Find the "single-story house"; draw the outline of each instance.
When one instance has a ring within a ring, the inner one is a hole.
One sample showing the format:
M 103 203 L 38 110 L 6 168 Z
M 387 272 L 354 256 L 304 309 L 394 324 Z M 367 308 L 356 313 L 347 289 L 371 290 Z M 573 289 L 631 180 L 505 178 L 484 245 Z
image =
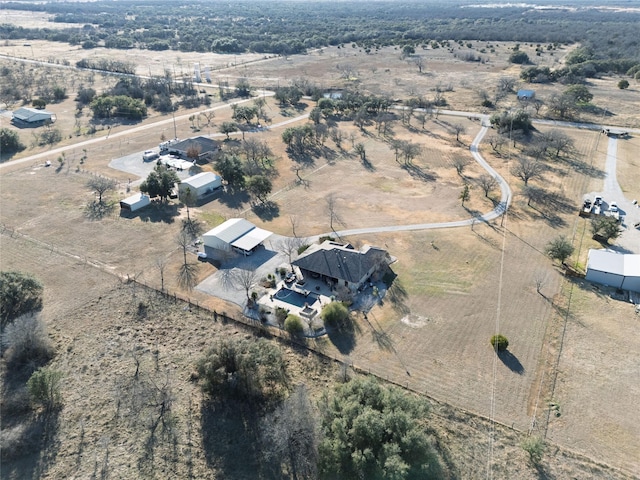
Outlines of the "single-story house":
M 521 101 L 530 101 L 534 99 L 535 99 L 535 90 L 530 90 L 522 89 L 517 91 L 517 99 Z
M 12 123 L 17 126 L 37 127 L 49 123 L 55 122 L 57 116 L 53 113 L 45 110 L 23 107 L 12 112 Z
M 218 142 L 203 136 L 199 136 L 174 143 L 168 146 L 168 153 L 185 158 L 195 158 L 188 156 L 192 149 L 198 152 L 198 156 L 197 160 L 213 160 L 221 148 Z
M 204 234 L 203 239 L 204 250 L 208 257 L 217 257 L 222 252 L 234 251 L 243 255 L 251 255 L 256 249 L 261 244 L 273 233 L 257 227 L 247 220 L 240 218 L 230 219 Z
M 151 201 L 149 196 L 141 193 L 137 193 L 137 194 L 120 201 L 120 205 L 121 209 L 127 211 L 134 212 L 149 205 Z
M 593 282 L 627 291 L 640 292 L 640 255 L 634 254 L 622 254 L 607 250 L 590 249 L 588 253 L 588 258 L 586 276 L 586 280 Z
M 202 172 L 181 181 L 178 188 L 180 200 L 181 198 L 182 200 L 187 189 L 189 189 L 195 195 L 194 199 L 196 202 L 209 195 L 222 186 L 222 178 L 217 174 L 210 172 Z
M 367 245 L 358 251 L 350 245 L 346 245 L 328 240 L 318 245 L 312 245 L 296 260 L 291 264 L 299 269 L 303 276 L 321 279 L 332 286 L 344 286 L 356 292 L 367 283 L 376 272 L 380 271 L 389 263 L 389 255 L 385 250 Z

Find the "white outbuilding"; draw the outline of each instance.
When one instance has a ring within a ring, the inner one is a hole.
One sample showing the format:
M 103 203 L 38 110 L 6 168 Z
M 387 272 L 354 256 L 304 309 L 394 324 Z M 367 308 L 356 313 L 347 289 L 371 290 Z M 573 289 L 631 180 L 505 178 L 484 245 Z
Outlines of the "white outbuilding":
M 240 218 L 235 218 L 229 220 L 202 235 L 205 252 L 210 257 L 217 257 L 222 252 L 234 251 L 243 255 L 251 255 L 259 245 L 272 235 L 272 232 L 257 227 L 247 220 Z
M 222 178 L 217 174 L 210 172 L 202 172 L 181 181 L 179 185 L 179 196 L 182 200 L 188 188 L 195 196 L 195 200 L 198 201 L 209 195 L 222 186 Z
M 588 255 L 588 259 L 586 276 L 586 280 L 596 283 L 628 291 L 636 292 L 640 292 L 640 255 L 630 254 L 622 254 L 608 250 L 602 250 L 590 249 Z
M 137 194 L 120 201 L 121 209 L 127 211 L 134 212 L 143 208 L 150 204 L 150 196 L 140 193 Z

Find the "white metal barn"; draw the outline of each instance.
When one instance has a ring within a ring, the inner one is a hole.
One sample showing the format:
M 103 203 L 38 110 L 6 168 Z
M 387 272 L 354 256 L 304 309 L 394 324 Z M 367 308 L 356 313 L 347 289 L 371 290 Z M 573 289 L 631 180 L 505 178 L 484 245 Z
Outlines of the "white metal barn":
M 235 251 L 243 255 L 251 255 L 256 248 L 272 235 L 272 232 L 257 227 L 247 220 L 240 218 L 236 218 L 228 220 L 222 224 L 207 232 L 203 236 L 203 241 L 205 252 L 208 256 L 213 257 L 217 256 L 222 251 Z
M 588 255 L 588 259 L 586 276 L 586 280 L 624 290 L 636 292 L 640 292 L 640 255 L 628 254 L 622 254 L 607 250 L 602 250 L 590 249 Z
M 198 200 L 214 192 L 218 188 L 222 187 L 222 178 L 217 174 L 210 172 L 202 172 L 181 181 L 179 185 L 179 195 L 182 200 L 185 191 L 188 187 L 195 195 L 197 200 Z
M 140 193 L 139 193 L 120 201 L 121 209 L 127 211 L 134 212 L 150 204 L 150 196 Z

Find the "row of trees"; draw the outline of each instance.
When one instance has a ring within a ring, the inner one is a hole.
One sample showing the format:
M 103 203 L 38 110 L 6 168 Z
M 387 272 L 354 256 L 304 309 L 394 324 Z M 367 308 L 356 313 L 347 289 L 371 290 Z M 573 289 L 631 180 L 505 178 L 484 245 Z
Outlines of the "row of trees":
M 598 59 L 639 58 L 633 41 L 639 14 L 633 12 L 597 11 L 593 9 L 581 9 L 568 13 L 562 10 L 540 12 L 521 6 L 459 9 L 458 5 L 433 2 L 409 2 L 401 8 L 390 2 L 376 2 L 364 5 L 359 2 L 341 2 L 330 9 L 321 4 L 304 2 L 230 5 L 222 11 L 215 5 L 195 5 L 184 1 L 166 5 L 158 12 L 149 11 L 144 5 L 131 1 L 115 6 L 101 0 L 79 11 L 71 4 L 60 3 L 28 5 L 24 8 L 52 13 L 56 22 L 75 23 L 79 28 L 32 29 L 4 24 L 0 30 L 1 38 L 42 38 L 93 48 L 100 45 L 124 49 L 136 47 L 160 50 L 168 48 L 185 51 L 236 53 L 247 51 L 288 55 L 330 45 L 353 45 L 371 51 L 385 45 L 430 46 L 433 41 L 448 40 L 513 41 L 547 43 L 582 41 L 591 47 Z M 217 18 L 214 26 L 208 18 Z

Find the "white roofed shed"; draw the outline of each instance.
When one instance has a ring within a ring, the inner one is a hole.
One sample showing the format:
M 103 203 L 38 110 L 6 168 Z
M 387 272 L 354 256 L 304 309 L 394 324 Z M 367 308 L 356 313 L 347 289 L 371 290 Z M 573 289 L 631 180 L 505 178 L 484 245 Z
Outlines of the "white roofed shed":
M 640 255 L 628 254 L 622 254 L 607 250 L 602 250 L 590 249 L 588 255 L 588 259 L 586 276 L 586 280 L 608 286 L 634 292 L 640 292 Z

